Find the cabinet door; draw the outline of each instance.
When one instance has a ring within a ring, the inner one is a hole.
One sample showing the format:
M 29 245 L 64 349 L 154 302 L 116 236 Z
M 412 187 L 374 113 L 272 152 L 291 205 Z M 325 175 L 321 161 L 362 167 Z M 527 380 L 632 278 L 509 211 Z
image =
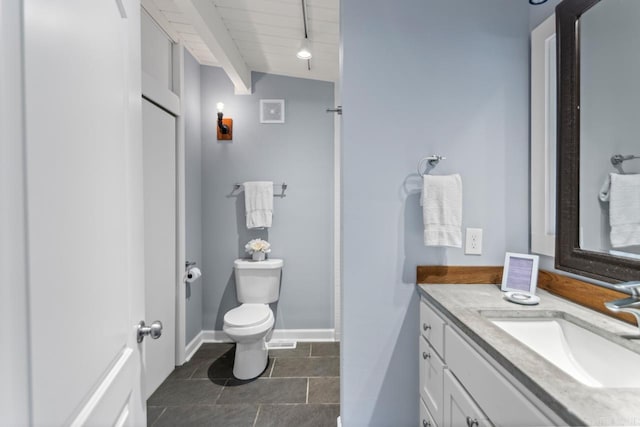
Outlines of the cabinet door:
M 443 319 L 437 314 L 435 310 L 428 305 L 423 299 L 420 305 L 420 329 L 423 336 L 442 358 L 445 358 L 444 349 L 444 339 L 445 323 Z
M 427 409 L 425 404 L 423 400 L 419 398 L 420 418 L 419 427 L 438 427 L 431 415 Z
M 506 426 L 551 426 L 556 425 L 550 420 L 526 397 L 519 391 L 499 372 L 491 366 L 484 356 L 479 353 L 455 331 L 450 327 L 446 327 L 445 336 L 448 368 L 452 371 L 465 388 L 496 424 Z M 491 389 L 491 394 L 485 391 Z
M 443 374 L 445 366 L 433 349 L 423 337 L 419 337 L 420 342 L 419 346 L 420 352 L 419 360 L 420 394 L 437 425 L 442 425 L 443 389 Z
M 449 370 L 445 370 L 444 375 L 444 402 L 443 427 L 481 427 L 492 426 L 491 423 Z

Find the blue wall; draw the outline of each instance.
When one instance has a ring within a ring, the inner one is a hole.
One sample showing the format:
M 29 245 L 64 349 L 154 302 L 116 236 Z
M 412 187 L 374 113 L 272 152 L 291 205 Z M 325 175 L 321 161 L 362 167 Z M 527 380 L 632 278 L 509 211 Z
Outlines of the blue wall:
M 186 260 L 195 261 L 200 268 L 202 264 L 202 193 L 201 160 L 202 155 L 201 140 L 200 89 L 200 65 L 185 49 L 184 58 L 184 67 L 185 79 L 184 87 L 185 93 L 183 98 L 185 119 L 185 155 L 186 169 L 185 173 L 186 239 Z M 203 280 L 201 279 L 186 285 L 187 298 L 186 303 L 186 343 L 190 342 L 202 329 L 202 300 Z
M 233 268 L 233 259 L 246 257 L 243 246 L 252 238 L 265 238 L 272 244 L 271 258 L 284 258 L 284 265 L 280 299 L 275 310 L 277 329 L 330 329 L 334 328 L 333 280 L 333 115 L 324 113 L 326 108 L 333 105 L 334 91 L 333 83 L 257 73 L 253 72 L 253 94 L 237 96 L 229 79 L 221 68 L 201 66 L 202 192 L 203 280 L 203 329 L 208 330 L 222 330 L 224 313 L 237 306 Z M 276 183 L 288 182 L 286 197 L 274 199 L 273 227 L 265 231 L 246 230 L 243 192 L 232 192 L 234 184 L 252 180 L 270 180 Z M 286 124 L 259 124 L 259 99 L 285 99 Z M 225 116 L 233 118 L 233 141 L 216 141 L 216 102 L 225 102 Z
M 505 250 L 528 252 L 529 171 L 529 6 L 526 1 L 502 0 L 471 1 L 459 0 L 408 0 L 401 2 L 346 0 L 341 1 L 343 57 L 342 83 L 343 123 L 343 328 L 341 394 L 343 426 L 414 426 L 418 417 L 418 300 L 415 290 L 415 268 L 420 264 L 477 265 L 502 265 Z M 448 157 L 431 172 L 437 174 L 461 173 L 464 189 L 463 227 L 484 228 L 483 256 L 465 256 L 461 249 L 425 248 L 422 243 L 422 218 L 418 200 L 421 181 L 415 171 L 417 160 L 434 153 Z

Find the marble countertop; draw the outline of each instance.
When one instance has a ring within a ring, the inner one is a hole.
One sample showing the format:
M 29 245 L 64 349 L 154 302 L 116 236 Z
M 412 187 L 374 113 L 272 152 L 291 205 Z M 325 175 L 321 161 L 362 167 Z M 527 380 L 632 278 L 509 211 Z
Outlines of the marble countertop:
M 573 322 L 602 335 L 640 354 L 640 339 L 624 339 L 619 336 L 638 335 L 638 328 L 555 296 L 543 290 L 538 290 L 536 294 L 540 297 L 540 304 L 533 306 L 518 305 L 505 300 L 497 285 L 417 285 L 421 295 L 442 312 L 449 323 L 455 325 L 492 357 L 522 384 L 569 425 L 617 426 L 628 425 L 640 425 L 640 389 L 626 388 L 592 388 L 579 382 L 492 323 L 483 313 L 490 312 L 490 317 L 498 317 L 502 314 L 511 316 L 552 316 L 554 312 L 563 312 L 568 314 Z M 640 376 L 640 365 L 638 370 L 627 374 Z M 616 364 L 615 360 L 603 360 L 602 363 Z

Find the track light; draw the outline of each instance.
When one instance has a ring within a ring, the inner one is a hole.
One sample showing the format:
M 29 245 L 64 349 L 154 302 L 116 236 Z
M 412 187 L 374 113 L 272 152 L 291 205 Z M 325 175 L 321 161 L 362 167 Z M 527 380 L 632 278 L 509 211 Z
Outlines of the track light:
M 312 54 L 310 48 L 308 39 L 305 37 L 302 41 L 299 49 L 296 55 L 299 59 L 307 60 L 312 58 Z
M 312 55 L 309 42 L 308 35 L 307 25 L 306 10 L 305 0 L 301 0 L 302 6 L 302 13 L 304 32 L 304 38 L 303 38 L 299 49 L 296 55 L 298 59 L 307 60 L 312 59 Z

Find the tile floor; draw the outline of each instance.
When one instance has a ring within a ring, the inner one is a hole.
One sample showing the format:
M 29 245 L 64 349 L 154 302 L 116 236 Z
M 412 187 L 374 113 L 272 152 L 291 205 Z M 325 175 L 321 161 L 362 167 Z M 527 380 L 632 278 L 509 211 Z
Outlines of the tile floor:
M 147 401 L 148 425 L 155 427 L 174 426 L 277 427 L 324 427 L 335 427 L 339 411 L 339 343 L 298 343 L 296 349 L 271 350 L 268 367 L 259 378 L 249 381 L 241 381 L 233 378 L 232 371 L 235 349 L 234 344 L 204 344 L 188 363 L 177 368 Z

